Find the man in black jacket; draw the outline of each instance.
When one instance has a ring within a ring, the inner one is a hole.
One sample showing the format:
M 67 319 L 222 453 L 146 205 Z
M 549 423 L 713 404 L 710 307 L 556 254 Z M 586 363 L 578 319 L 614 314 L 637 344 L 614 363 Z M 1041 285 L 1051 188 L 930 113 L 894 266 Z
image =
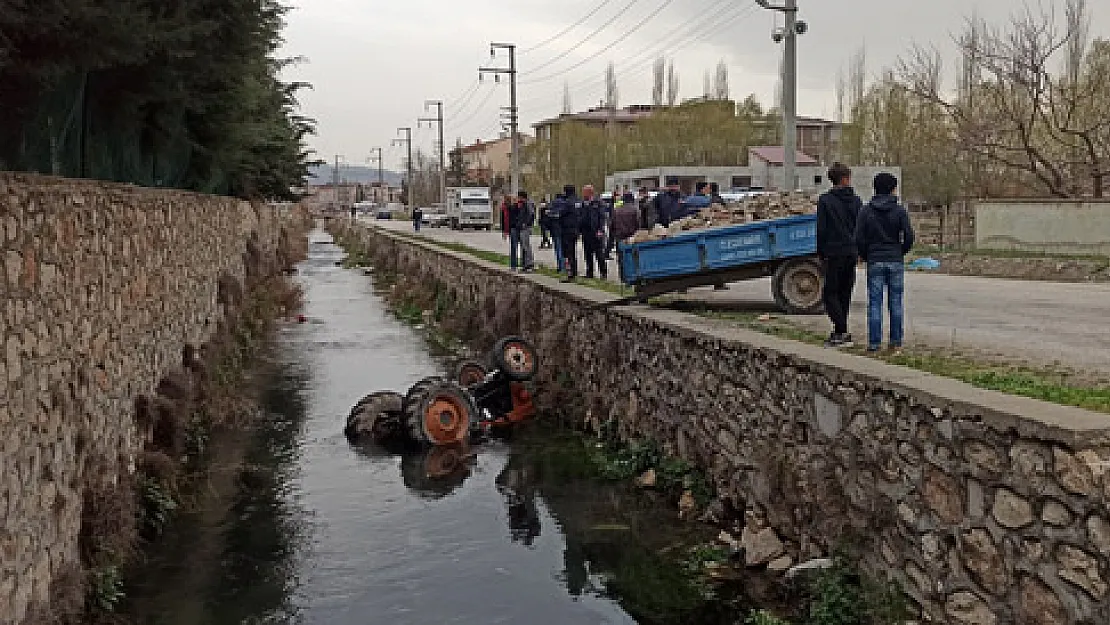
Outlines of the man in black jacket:
M 897 178 L 888 173 L 881 173 L 874 178 L 875 196 L 861 212 L 856 224 L 855 239 L 860 256 L 867 264 L 868 306 L 868 351 L 879 351 L 882 341 L 882 310 L 884 291 L 889 299 L 890 327 L 890 348 L 899 352 L 903 344 L 904 303 L 904 257 L 913 247 L 915 235 L 906 210 L 894 194 L 898 184 Z
M 828 170 L 829 179 L 835 187 L 820 197 L 817 210 L 817 254 L 822 263 L 825 275 L 823 298 L 826 311 L 833 325 L 833 330 L 825 345 L 829 347 L 852 347 L 852 338 L 847 327 L 852 295 L 856 279 L 857 251 L 854 237 L 858 215 L 862 207 L 862 201 L 851 186 L 851 170 L 837 161 Z
M 677 185 L 669 185 L 666 189 L 658 194 L 654 199 L 655 207 L 658 223 L 666 228 L 672 222 L 682 218 L 681 195 Z
M 599 275 L 603 280 L 607 278 L 607 270 L 604 245 L 605 239 L 606 210 L 605 202 L 594 195 L 595 191 L 592 186 L 588 185 L 583 188 L 583 200 L 581 206 L 580 222 L 587 278 L 591 279 L 595 277 L 594 267 L 596 262 Z
M 565 185 L 564 190 L 564 197 L 556 208 L 559 215 L 559 226 L 561 231 L 562 249 L 566 274 L 564 281 L 569 282 L 574 280 L 578 276 L 577 248 L 581 218 L 582 203 L 576 195 L 576 188 L 572 185 Z

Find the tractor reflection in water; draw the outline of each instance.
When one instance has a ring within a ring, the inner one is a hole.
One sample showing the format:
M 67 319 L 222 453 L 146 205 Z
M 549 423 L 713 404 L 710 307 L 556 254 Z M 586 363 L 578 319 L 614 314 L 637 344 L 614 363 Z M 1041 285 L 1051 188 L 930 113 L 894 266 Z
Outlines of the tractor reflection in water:
M 438 377 L 425 378 L 411 387 L 405 395 L 389 391 L 372 392 L 357 403 L 348 417 L 344 433 L 352 444 L 360 445 L 372 442 L 385 449 L 402 455 L 402 474 L 406 485 L 414 490 L 434 497 L 447 495 L 465 480 L 472 457 L 468 447 L 501 429 L 508 428 L 536 415 L 531 392 L 526 385 L 536 374 L 538 361 L 534 348 L 521 337 L 510 337 L 500 340 L 490 352 L 487 364 L 474 361 L 464 362 L 458 369 L 454 380 Z

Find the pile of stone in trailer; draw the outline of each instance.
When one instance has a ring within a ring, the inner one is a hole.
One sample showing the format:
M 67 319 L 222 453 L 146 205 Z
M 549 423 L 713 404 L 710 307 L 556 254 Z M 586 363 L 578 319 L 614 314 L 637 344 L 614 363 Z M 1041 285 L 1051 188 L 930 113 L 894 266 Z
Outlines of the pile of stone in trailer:
M 754 196 L 737 203 L 715 204 L 701 211 L 698 215 L 685 218 L 672 223 L 667 228 L 657 224 L 652 230 L 639 230 L 625 242 L 636 243 L 659 240 L 685 232 L 750 223 L 816 213 L 817 197 L 803 192 L 782 192 Z

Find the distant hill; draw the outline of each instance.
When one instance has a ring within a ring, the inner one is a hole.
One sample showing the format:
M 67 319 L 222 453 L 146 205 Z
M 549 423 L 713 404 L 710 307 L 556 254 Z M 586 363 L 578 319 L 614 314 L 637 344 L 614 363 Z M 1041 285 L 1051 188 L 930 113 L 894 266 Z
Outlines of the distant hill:
M 378 172 L 377 168 L 356 165 L 350 166 L 341 164 L 339 170 L 341 182 L 361 183 L 366 184 L 378 182 Z M 309 184 L 315 185 L 332 183 L 334 167 L 330 165 L 322 165 L 311 168 L 310 173 Z M 391 186 L 399 186 L 403 179 L 403 174 L 386 169 L 383 173 L 384 182 Z

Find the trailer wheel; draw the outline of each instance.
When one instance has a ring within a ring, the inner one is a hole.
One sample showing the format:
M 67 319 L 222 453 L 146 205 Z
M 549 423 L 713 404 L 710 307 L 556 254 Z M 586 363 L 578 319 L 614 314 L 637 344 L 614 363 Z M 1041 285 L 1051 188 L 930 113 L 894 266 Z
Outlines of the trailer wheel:
M 471 395 L 458 385 L 440 378 L 428 378 L 419 382 L 411 388 L 404 401 L 404 420 L 409 436 L 416 442 L 437 446 L 467 442 L 472 425 L 477 421 L 478 409 Z
M 824 310 L 822 296 L 824 281 L 824 276 L 820 265 L 815 259 L 792 259 L 779 266 L 773 275 L 772 286 L 773 296 L 777 305 L 788 314 L 811 315 L 822 314 Z
M 521 382 L 530 380 L 534 377 L 538 369 L 538 361 L 535 349 L 529 342 L 519 337 L 506 337 L 497 342 L 490 355 L 490 360 L 494 368 L 503 372 L 513 381 Z
M 349 440 L 360 441 L 370 438 L 379 443 L 384 443 L 396 438 L 402 431 L 401 417 L 404 399 L 399 393 L 384 391 L 369 394 L 356 403 L 348 417 L 344 433 Z
M 470 388 L 482 382 L 488 373 L 486 367 L 482 364 L 476 361 L 467 360 L 460 364 L 457 370 L 456 377 L 457 383 L 464 388 Z

